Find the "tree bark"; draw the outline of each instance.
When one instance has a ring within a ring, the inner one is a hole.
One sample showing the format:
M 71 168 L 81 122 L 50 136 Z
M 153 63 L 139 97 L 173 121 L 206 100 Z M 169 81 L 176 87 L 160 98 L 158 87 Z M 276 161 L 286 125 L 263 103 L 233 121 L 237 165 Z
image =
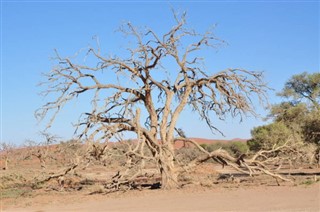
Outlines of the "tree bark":
M 177 176 L 178 176 L 175 167 L 174 161 L 173 146 L 171 143 L 170 145 L 166 146 L 170 148 L 163 148 L 160 155 L 159 160 L 159 165 L 161 176 L 161 188 L 164 189 L 170 189 L 179 187 Z
M 5 163 L 4 170 L 8 170 L 8 166 L 9 158 L 7 156 L 5 159 Z

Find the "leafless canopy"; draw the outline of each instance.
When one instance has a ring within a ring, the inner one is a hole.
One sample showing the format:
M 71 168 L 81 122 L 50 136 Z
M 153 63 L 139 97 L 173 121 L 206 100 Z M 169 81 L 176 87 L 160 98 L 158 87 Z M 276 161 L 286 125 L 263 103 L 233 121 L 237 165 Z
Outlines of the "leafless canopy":
M 80 137 L 92 142 L 104 142 L 112 138 L 116 138 L 124 132 L 133 132 L 137 137 L 137 143 L 134 148 L 130 148 L 126 154 L 132 157 L 155 161 L 162 175 L 162 183 L 164 187 L 171 187 L 175 185 L 176 177 L 174 173 L 174 155 L 175 127 L 180 114 L 187 107 L 191 107 L 212 130 L 218 130 L 212 121 L 213 116 L 223 119 L 228 115 L 241 117 L 247 113 L 255 115 L 252 98 L 258 99 L 262 102 L 266 102 L 266 86 L 262 79 L 262 73 L 240 69 L 229 69 L 210 75 L 210 71 L 203 68 L 204 58 L 200 57 L 202 50 L 214 49 L 223 43 L 210 30 L 202 34 L 187 28 L 185 14 L 179 16 L 174 14 L 175 25 L 163 35 L 159 35 L 151 29 L 141 30 L 128 23 L 121 27 L 120 31 L 135 41 L 135 46 L 129 49 L 125 56 L 105 56 L 97 39 L 97 48 L 89 48 L 86 55 L 87 61 L 79 65 L 74 58 L 62 57 L 56 52 L 57 65 L 49 73 L 45 74 L 46 80 L 43 84 L 48 86 L 42 94 L 54 99 L 36 111 L 36 116 L 40 120 L 49 115 L 51 118 L 48 125 L 50 127 L 59 111 L 70 101 L 81 96 L 90 98 L 92 107 L 90 111 L 83 113 L 77 126 Z M 146 146 L 150 151 L 152 156 L 146 156 L 143 151 Z

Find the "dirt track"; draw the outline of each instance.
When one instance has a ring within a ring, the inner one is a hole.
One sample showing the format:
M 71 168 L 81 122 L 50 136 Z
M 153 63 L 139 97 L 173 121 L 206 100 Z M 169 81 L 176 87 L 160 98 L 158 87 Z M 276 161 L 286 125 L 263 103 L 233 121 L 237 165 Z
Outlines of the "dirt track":
M 202 190 L 186 189 L 170 191 L 166 191 L 154 190 L 138 192 L 130 192 L 120 195 L 79 195 L 56 195 L 47 197 L 39 196 L 33 198 L 23 203 L 19 202 L 19 206 L 9 205 L 3 205 L 4 211 L 29 212 L 41 212 L 72 211 L 82 212 L 85 211 L 320 211 L 320 183 L 307 186 L 282 186 L 278 187 L 274 186 L 267 186 L 231 189 L 227 188 L 214 188 L 210 190 Z

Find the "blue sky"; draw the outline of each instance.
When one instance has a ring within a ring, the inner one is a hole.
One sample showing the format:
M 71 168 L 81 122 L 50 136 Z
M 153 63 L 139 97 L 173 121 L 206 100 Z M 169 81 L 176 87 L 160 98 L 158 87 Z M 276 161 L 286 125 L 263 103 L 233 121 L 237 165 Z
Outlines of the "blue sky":
M 188 25 L 199 31 L 204 31 L 216 23 L 215 35 L 229 43 L 206 57 L 207 68 L 215 72 L 231 67 L 265 72 L 265 79 L 275 91 L 279 91 L 290 76 L 306 71 L 311 72 L 319 72 L 319 1 L 302 1 L 298 2 L 282 1 L 261 2 L 253 1 L 228 2 L 218 1 L 197 1 L 188 2 L 184 1 L 166 2 L 125 1 L 121 2 L 111 1 L 70 2 L 56 1 L 1 1 L 1 141 L 22 144 L 25 139 L 37 139 L 39 131 L 44 128 L 45 123 L 38 124 L 34 117 L 34 111 L 45 102 L 38 94 L 42 89 L 36 85 L 42 80 L 41 73 L 49 71 L 54 64 L 50 59 L 54 54 L 54 49 L 58 49 L 61 54 L 65 56 L 72 55 L 80 49 L 93 43 L 92 36 L 98 36 L 102 44 L 106 46 L 105 53 L 117 53 L 119 48 L 125 48 L 126 41 L 123 36 L 115 31 L 123 23 L 128 21 L 137 26 L 148 26 L 160 33 L 166 32 L 173 24 L 171 7 L 178 11 L 187 11 Z M 225 133 L 227 140 L 237 137 L 246 138 L 250 137 L 250 130 L 255 126 L 265 124 L 261 120 L 249 117 L 239 124 L 239 119 L 217 122 L 217 127 Z M 82 103 L 75 103 L 61 113 L 51 131 L 65 138 L 71 137 L 73 133 L 71 122 L 75 123 L 78 116 L 77 111 L 81 111 Z M 198 119 L 191 118 L 184 114 L 179 123 L 189 137 L 224 138 L 218 134 L 213 135 Z M 282 100 L 270 91 L 270 103 L 276 103 Z M 257 106 L 257 110 L 264 116 L 268 112 Z

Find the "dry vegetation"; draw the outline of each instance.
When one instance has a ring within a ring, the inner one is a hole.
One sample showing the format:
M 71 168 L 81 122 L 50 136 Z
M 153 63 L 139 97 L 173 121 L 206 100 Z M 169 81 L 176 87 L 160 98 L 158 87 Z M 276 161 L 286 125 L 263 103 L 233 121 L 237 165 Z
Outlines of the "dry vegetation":
M 149 189 L 176 189 L 195 186 L 210 188 L 217 187 L 227 187 L 236 188 L 245 186 L 268 185 L 307 185 L 319 182 L 319 117 L 320 75 L 309 75 L 305 73 L 294 77 L 287 86 L 282 95 L 296 98 L 298 92 L 302 93 L 302 97 L 274 106 L 271 113 L 275 123 L 255 128 L 252 132 L 253 138 L 247 142 L 239 141 L 216 143 L 202 143 L 195 139 L 188 138 L 183 131 L 176 126 L 182 111 L 189 107 L 206 123 L 211 130 L 221 132 L 213 124 L 212 116 L 223 120 L 227 117 L 242 117 L 248 114 L 255 116 L 254 101 L 258 100 L 264 105 L 267 101 L 266 93 L 269 88 L 263 81 L 262 73 L 239 69 L 229 69 L 210 75 L 202 68 L 202 58 L 198 56 L 202 48 L 215 48 L 222 43 L 210 30 L 202 34 L 186 27 L 185 13 L 178 17 L 174 12 L 175 25 L 166 33 L 160 36 L 150 29 L 144 32 L 129 23 L 119 28 L 126 36 L 131 36 L 136 43 L 136 47 L 129 49 L 129 58 L 121 58 L 114 56 L 103 57 L 98 41 L 96 48 L 89 48 L 85 56 L 95 60 L 97 65 L 77 64 L 68 57 L 63 57 L 56 52 L 57 65 L 45 76 L 43 95 L 52 99 L 36 111 L 36 116 L 41 120 L 49 118 L 48 127 L 49 129 L 64 105 L 84 94 L 92 94 L 90 111 L 82 113 L 76 126 L 76 140 L 62 141 L 57 137 L 44 132 L 42 141 L 27 141 L 25 146 L 16 149 L 13 145 L 2 143 L 1 148 L 1 194 L 3 199 L 7 199 L 56 192 L 68 192 L 86 194 L 106 194 Z M 170 75 L 164 65 L 171 59 L 176 66 Z M 124 133 L 135 134 L 135 140 L 123 140 Z M 299 102 L 307 93 L 312 104 Z M 306 89 L 292 91 L 298 82 L 298 87 Z M 184 45 L 185 37 L 191 42 Z
M 115 143 L 111 143 L 106 146 L 102 144 L 98 147 L 88 149 L 87 145 L 74 141 L 69 141 L 45 146 L 30 146 L 22 148 L 11 149 L 11 151 L 1 152 L 1 167 L 4 168 L 6 159 L 10 159 L 7 168 L 1 170 L 1 178 L 0 182 L 2 199 L 7 199 L 29 197 L 57 192 L 75 192 L 81 194 L 93 194 L 102 193 L 104 194 L 116 191 L 141 190 L 148 189 L 158 189 L 161 185 L 161 176 L 157 168 L 152 163 L 146 164 L 145 169 L 141 170 L 142 174 L 125 183 L 121 183 L 121 178 L 120 171 L 125 168 L 128 162 L 126 156 L 120 153 L 130 147 L 130 141 Z M 264 169 L 272 170 L 275 175 L 281 176 L 255 175 L 255 172 L 251 173 L 247 173 L 240 169 L 241 165 L 235 168 L 231 166 L 221 166 L 221 162 L 211 159 L 198 165 L 193 170 L 181 172 L 178 177 L 178 181 L 181 188 L 196 186 L 211 188 L 220 187 L 226 187 L 235 188 L 245 186 L 270 185 L 306 185 L 316 183 L 319 179 L 320 171 L 312 161 L 298 160 L 289 162 L 285 159 L 281 164 L 279 159 L 276 164 L 271 160 L 263 164 Z M 197 158 L 201 153 L 198 149 L 190 147 L 183 147 L 175 150 L 177 153 L 177 163 L 184 161 L 190 162 Z M 203 145 L 207 148 L 217 149 L 222 146 L 227 149 L 226 145 L 235 146 L 235 142 L 231 143 L 216 143 Z M 239 152 L 229 148 L 230 154 L 236 156 Z M 39 155 L 34 152 L 45 154 L 44 161 L 39 159 Z M 276 180 L 284 178 L 288 180 L 280 181 Z M 259 152 L 260 156 L 265 153 Z M 246 142 L 241 142 L 243 146 Z

